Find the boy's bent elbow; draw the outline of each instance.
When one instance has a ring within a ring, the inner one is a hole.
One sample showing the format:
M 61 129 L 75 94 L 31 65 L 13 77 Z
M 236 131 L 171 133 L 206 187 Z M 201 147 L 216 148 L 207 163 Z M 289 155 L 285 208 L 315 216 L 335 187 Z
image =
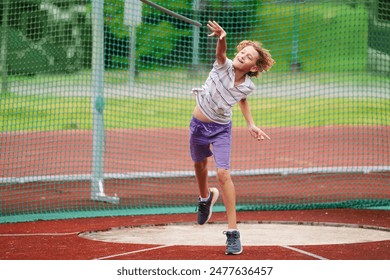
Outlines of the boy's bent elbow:
M 248 99 L 244 98 L 240 100 L 239 103 L 241 105 L 246 105 L 247 104 L 247 100 Z

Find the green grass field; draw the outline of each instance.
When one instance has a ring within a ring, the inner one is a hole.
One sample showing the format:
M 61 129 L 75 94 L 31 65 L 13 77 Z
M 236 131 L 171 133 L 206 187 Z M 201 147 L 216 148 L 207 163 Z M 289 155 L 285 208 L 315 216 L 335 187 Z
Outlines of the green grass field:
M 257 124 L 264 127 L 305 126 L 346 125 L 390 125 L 390 119 L 388 113 L 390 109 L 390 99 L 360 98 L 328 98 L 320 97 L 298 98 L 254 98 L 249 99 L 252 113 Z M 91 105 L 91 99 L 86 97 L 49 97 L 8 95 L 1 100 L 0 121 L 1 132 L 22 131 L 40 131 L 78 129 L 91 129 L 93 124 Z M 105 129 L 122 128 L 126 129 L 149 128 L 164 128 L 187 127 L 195 103 L 194 99 L 162 98 L 150 99 L 128 98 L 113 99 L 108 97 L 105 104 Z M 235 106 L 233 120 L 235 126 L 246 126 L 238 106 Z

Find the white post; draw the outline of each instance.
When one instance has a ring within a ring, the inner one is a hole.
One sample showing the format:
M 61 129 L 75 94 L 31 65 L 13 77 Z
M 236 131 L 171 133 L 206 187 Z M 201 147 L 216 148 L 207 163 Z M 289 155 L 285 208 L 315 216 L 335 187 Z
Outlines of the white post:
M 192 61 L 192 70 L 196 71 L 199 64 L 199 43 L 200 31 L 200 27 L 194 25 L 193 28 L 193 42 Z M 193 5 L 193 9 L 195 17 L 195 20 L 198 20 L 200 7 L 200 0 L 194 0 Z
M 119 203 L 119 198 L 115 196 L 115 197 L 106 196 L 104 192 L 104 148 L 105 143 L 104 122 L 104 27 L 103 8 L 104 0 L 94 0 L 92 3 L 92 17 L 93 39 L 92 70 L 92 88 L 93 92 L 92 97 L 93 121 L 93 153 L 92 158 L 91 199 L 115 204 Z
M 142 23 L 142 2 L 139 0 L 125 0 L 124 13 L 124 25 L 129 28 L 129 37 L 130 41 L 129 52 L 130 52 L 129 57 L 129 82 L 130 90 L 133 86 L 135 77 L 136 51 L 136 27 Z
M 136 71 L 135 67 L 136 61 L 136 27 L 134 26 L 129 26 L 130 44 L 129 57 L 128 66 L 129 64 L 129 82 L 130 90 L 134 85 L 135 76 Z
M 298 0 L 294 0 L 293 4 L 294 6 L 294 12 L 292 36 L 292 50 L 291 67 L 291 71 L 294 72 L 300 72 L 301 70 L 301 65 L 299 57 L 299 36 L 300 22 L 299 24 L 300 18 L 300 1 Z

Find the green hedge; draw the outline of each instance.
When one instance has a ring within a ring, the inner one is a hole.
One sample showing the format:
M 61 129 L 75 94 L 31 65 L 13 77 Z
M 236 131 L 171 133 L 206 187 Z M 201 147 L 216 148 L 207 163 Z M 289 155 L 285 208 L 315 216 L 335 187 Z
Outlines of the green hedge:
M 273 70 L 288 71 L 292 57 L 292 41 L 295 16 L 295 26 L 299 41 L 299 57 L 303 71 L 321 71 L 336 72 L 365 70 L 367 58 L 368 11 L 364 5 L 360 5 L 354 8 L 349 5 L 333 4 L 329 3 L 321 4 L 277 4 L 263 5 L 258 12 L 259 24 L 251 30 L 249 36 L 263 41 L 266 47 L 270 49 L 277 62 Z

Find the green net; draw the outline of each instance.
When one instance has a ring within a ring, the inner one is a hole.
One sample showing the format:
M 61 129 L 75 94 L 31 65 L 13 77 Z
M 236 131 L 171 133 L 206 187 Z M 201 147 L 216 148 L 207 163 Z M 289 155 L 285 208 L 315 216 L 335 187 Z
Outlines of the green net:
M 189 149 L 189 124 L 196 101 L 190 90 L 203 85 L 215 59 L 216 37 L 208 37 L 207 20 L 216 20 L 227 31 L 228 57 L 233 59 L 236 45 L 244 39 L 260 41 L 271 53 L 276 62 L 270 71 L 253 80 L 257 88 L 248 99 L 255 123 L 271 136 L 271 141 L 256 142 L 250 135 L 238 105 L 233 110 L 233 139 L 231 171 L 236 188 L 238 210 L 272 210 L 334 208 L 338 207 L 390 209 L 390 2 L 386 0 L 367 1 L 251 0 L 154 0 L 157 4 L 201 23 L 202 27 L 193 26 L 138 1 L 110 0 L 4 0 L 0 2 L 1 42 L 0 70 L 1 80 L 0 119 L 0 222 L 7 222 L 95 216 L 194 212 L 198 191 Z M 210 157 L 210 185 L 217 186 L 214 161 Z M 219 200 L 215 211 L 224 211 L 223 203 Z

